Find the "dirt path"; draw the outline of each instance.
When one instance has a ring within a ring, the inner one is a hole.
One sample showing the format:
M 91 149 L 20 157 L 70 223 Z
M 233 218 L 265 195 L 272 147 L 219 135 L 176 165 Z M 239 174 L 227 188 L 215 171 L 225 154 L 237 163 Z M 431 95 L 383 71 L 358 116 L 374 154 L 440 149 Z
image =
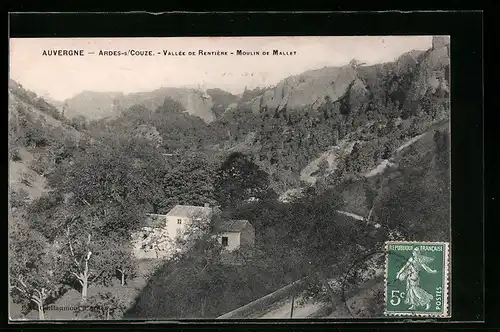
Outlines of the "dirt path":
M 366 220 L 365 219 L 364 217 L 353 213 L 337 210 L 336 212 L 350 217 L 357 220 L 362 221 Z
M 364 177 L 372 177 L 378 174 L 383 173 L 386 168 L 389 167 L 396 165 L 395 164 L 392 158 L 388 159 L 385 159 L 380 162 L 376 167 L 369 171 L 363 174 Z M 396 154 L 400 152 L 404 149 L 408 147 L 416 142 L 426 135 L 425 133 L 420 135 L 419 135 L 412 138 L 404 143 L 395 150 L 394 150 L 393 154 Z

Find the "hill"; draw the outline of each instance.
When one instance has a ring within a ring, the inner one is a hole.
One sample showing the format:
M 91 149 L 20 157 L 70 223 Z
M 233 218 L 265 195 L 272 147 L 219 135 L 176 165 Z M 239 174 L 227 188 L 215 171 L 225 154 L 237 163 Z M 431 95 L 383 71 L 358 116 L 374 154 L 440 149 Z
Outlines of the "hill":
M 170 98 L 182 104 L 188 114 L 201 118 L 208 123 L 214 120 L 214 114 L 212 111 L 213 102 L 210 95 L 198 90 L 185 88 L 161 88 L 153 91 L 125 94 L 117 92 L 102 92 L 84 91 L 71 98 L 65 100 L 67 107 L 65 115 L 69 117 L 74 117 L 78 115 L 84 116 L 93 120 L 110 117 L 115 117 L 119 115 L 121 110 L 125 110 L 135 105 L 142 105 L 150 109 L 155 109 L 162 105 L 166 97 Z
M 82 136 L 80 132 L 74 129 L 71 122 L 60 113 L 56 108 L 34 93 L 25 89 L 15 81 L 9 80 L 9 184 L 11 191 L 26 193 L 29 199 L 39 198 L 47 190 L 45 174 L 64 158 L 65 154 L 72 144 L 78 142 Z

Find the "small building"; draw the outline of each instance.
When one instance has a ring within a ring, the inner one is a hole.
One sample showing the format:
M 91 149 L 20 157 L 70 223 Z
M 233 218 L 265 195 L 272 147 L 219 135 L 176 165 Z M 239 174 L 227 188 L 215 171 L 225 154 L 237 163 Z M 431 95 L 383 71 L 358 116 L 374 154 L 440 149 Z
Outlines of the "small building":
M 162 258 L 169 257 L 176 249 L 174 248 L 176 237 L 183 235 L 189 224 L 193 222 L 207 222 L 212 218 L 213 214 L 220 211 L 217 207 L 212 208 L 207 203 L 203 206 L 177 205 L 166 214 L 148 214 L 145 226 L 139 231 L 133 234 L 132 238 L 135 257 L 140 259 L 145 258 Z
M 180 236 L 184 233 L 188 225 L 193 222 L 207 222 L 212 218 L 213 214 L 219 211 L 218 207 L 213 208 L 206 204 L 203 206 L 177 205 L 169 211 L 166 215 L 165 226 L 167 231 L 171 238 L 176 238 L 174 237 Z
M 241 247 L 245 247 L 254 245 L 255 241 L 255 230 L 251 223 L 247 220 L 228 220 L 224 221 L 221 221 L 216 230 L 219 243 L 227 250 L 232 251 L 237 249 Z

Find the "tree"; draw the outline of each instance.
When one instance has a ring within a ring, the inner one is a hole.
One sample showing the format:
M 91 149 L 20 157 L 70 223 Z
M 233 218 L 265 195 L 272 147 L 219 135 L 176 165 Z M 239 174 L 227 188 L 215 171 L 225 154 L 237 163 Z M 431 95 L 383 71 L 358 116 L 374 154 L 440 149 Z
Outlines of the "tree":
M 29 146 L 33 148 L 45 146 L 49 144 L 49 136 L 47 127 L 44 125 L 40 119 L 38 119 L 28 127 L 25 137 L 26 142 L 26 146 Z
M 144 250 L 151 250 L 155 252 L 156 258 L 161 258 L 170 256 L 172 252 L 173 246 L 173 242 L 163 229 L 155 228 L 151 229 L 143 229 L 143 237 L 135 240 L 139 242 L 139 246 Z
M 70 120 L 70 125 L 75 129 L 79 131 L 82 131 L 87 129 L 88 125 L 87 121 L 85 117 L 80 115 L 77 115 Z
M 29 195 L 25 190 L 21 188 L 22 189 L 16 190 L 11 189 L 10 192 L 10 197 L 9 201 L 11 210 L 13 208 L 24 208 L 26 207 L 28 202 L 29 202 Z
M 87 317 L 102 320 L 108 320 L 115 319 L 119 318 L 126 308 L 125 303 L 121 299 L 109 292 L 101 293 L 100 291 L 99 293 L 88 298 L 86 306 L 92 308 L 92 310 L 87 311 Z M 77 309 L 76 313 L 80 312 L 85 311 L 85 307 Z
M 364 184 L 365 194 L 365 195 L 367 206 L 371 208 L 370 209 L 367 217 L 366 218 L 366 223 L 370 223 L 375 206 L 375 204 L 380 196 L 380 192 L 382 191 L 382 187 L 383 181 L 379 180 L 378 188 L 373 188 L 367 180 Z M 373 184 L 376 185 L 378 184 Z
M 67 224 L 66 229 L 66 234 L 61 240 L 64 244 L 60 250 L 61 256 L 64 257 L 64 268 L 67 272 L 69 279 L 78 283 L 81 291 L 81 297 L 82 301 L 86 301 L 88 292 L 88 288 L 91 283 L 100 283 L 105 284 L 109 282 L 112 278 L 116 276 L 117 268 L 121 267 L 125 267 L 126 257 L 121 258 L 120 260 L 113 260 L 116 256 L 116 244 L 115 237 L 120 239 L 121 233 L 103 233 L 95 219 L 97 217 L 87 214 L 82 213 L 73 216 Z
M 102 250 L 98 253 L 101 259 L 102 273 L 97 281 L 103 284 L 107 284 L 114 280 L 118 276 L 121 286 L 125 286 L 126 282 L 135 276 L 137 272 L 137 265 L 132 253 L 132 243 L 129 239 L 125 239 L 118 236 L 111 235 L 102 240 L 99 246 Z
M 408 129 L 408 136 L 411 137 L 417 136 L 423 132 L 424 128 L 423 129 L 422 119 L 415 117 L 416 118 L 412 118 L 410 126 Z
M 306 277 L 313 288 L 317 287 L 324 290 L 329 301 L 336 302 L 339 296 L 339 289 L 335 289 L 329 281 L 340 275 L 360 252 L 356 244 L 364 233 L 367 238 L 365 225 L 355 222 L 336 212 L 341 207 L 342 201 L 331 189 L 319 197 L 315 195 L 307 197 L 301 202 L 295 204 L 293 215 L 299 220 L 308 220 L 308 224 L 295 224 L 288 234 L 295 239 L 293 245 L 298 249 L 297 256 L 293 258 L 301 264 L 297 265 L 306 271 Z M 317 297 L 325 297 L 320 292 Z
M 59 265 L 60 264 L 59 257 L 51 251 L 45 238 L 39 233 L 31 229 L 26 225 L 21 222 L 16 222 L 12 225 L 12 219 L 9 223 L 9 274 L 11 294 L 14 296 L 14 301 L 21 303 L 26 312 L 35 304 L 40 320 L 45 320 L 44 307 L 58 292 L 61 288 L 62 271 Z
M 163 140 L 160 134 L 156 128 L 151 126 L 145 125 L 141 125 L 137 128 L 136 128 L 135 132 L 138 137 L 143 138 L 152 142 L 157 147 L 161 146 Z
M 208 202 L 211 205 L 215 205 L 214 192 L 214 184 L 215 160 L 205 152 L 188 152 L 178 158 L 180 159 L 172 165 L 172 169 L 165 173 L 161 182 L 164 193 L 162 206 L 162 210 L 167 211 L 177 204 L 197 205 L 201 206 Z
M 75 158 L 74 162 L 66 168 L 57 169 L 64 173 L 59 177 L 62 182 L 57 184 L 59 192 L 72 194 L 71 199 L 64 208 L 70 210 L 72 215 L 89 218 L 96 224 L 92 225 L 100 235 L 105 236 L 115 232 L 125 238 L 129 237 L 131 232 L 139 229 L 144 219 L 145 214 L 151 208 L 148 199 L 155 188 L 150 186 L 145 175 L 135 157 L 134 142 L 120 141 L 108 141 L 106 145 L 97 144 Z
M 27 213 L 26 218 L 28 223 L 31 228 L 43 234 L 45 238 L 52 242 L 59 236 L 63 234 L 66 227 L 66 221 L 69 213 L 62 208 L 64 200 L 63 195 L 56 191 L 42 195 L 42 196 L 32 202 L 27 208 Z
M 217 171 L 215 179 L 215 194 L 217 202 L 223 207 L 229 207 L 247 200 L 251 197 L 260 198 L 265 198 L 270 191 L 268 175 L 263 171 L 254 163 L 252 158 L 241 153 L 236 152 L 229 155 Z
M 82 234 L 74 235 L 68 226 L 67 235 L 69 255 L 67 256 L 70 261 L 71 273 L 77 280 L 81 287 L 81 292 L 82 300 L 85 301 L 87 297 L 89 282 L 99 276 L 94 270 L 91 270 L 93 261 L 90 261 L 93 253 L 92 249 L 92 233 L 87 233 L 84 241 L 82 238 Z M 80 230 L 76 232 L 80 234 Z M 91 274 L 93 277 L 91 280 Z

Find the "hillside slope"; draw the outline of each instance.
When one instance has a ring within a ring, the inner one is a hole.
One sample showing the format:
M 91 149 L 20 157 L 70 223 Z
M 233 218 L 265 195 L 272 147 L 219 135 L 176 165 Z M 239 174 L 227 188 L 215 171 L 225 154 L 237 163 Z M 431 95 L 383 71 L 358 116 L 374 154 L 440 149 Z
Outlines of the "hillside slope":
M 47 191 L 45 175 L 58 161 L 64 149 L 64 145 L 70 142 L 78 142 L 83 135 L 71 126 L 69 120 L 62 116 L 56 108 L 32 92 L 26 90 L 16 82 L 10 79 L 9 84 L 9 174 L 9 186 L 12 192 L 22 192 L 27 194 L 29 199 L 39 198 L 43 193 Z
M 210 95 L 198 90 L 185 88 L 161 88 L 153 91 L 126 94 L 115 92 L 100 92 L 86 91 L 66 100 L 67 107 L 65 115 L 69 117 L 73 117 L 81 115 L 94 120 L 109 117 L 113 117 L 119 115 L 121 110 L 125 110 L 135 105 L 139 104 L 153 110 L 161 106 L 167 97 L 181 103 L 188 113 L 201 118 L 208 123 L 214 120 L 214 115 L 212 111 L 213 102 Z

